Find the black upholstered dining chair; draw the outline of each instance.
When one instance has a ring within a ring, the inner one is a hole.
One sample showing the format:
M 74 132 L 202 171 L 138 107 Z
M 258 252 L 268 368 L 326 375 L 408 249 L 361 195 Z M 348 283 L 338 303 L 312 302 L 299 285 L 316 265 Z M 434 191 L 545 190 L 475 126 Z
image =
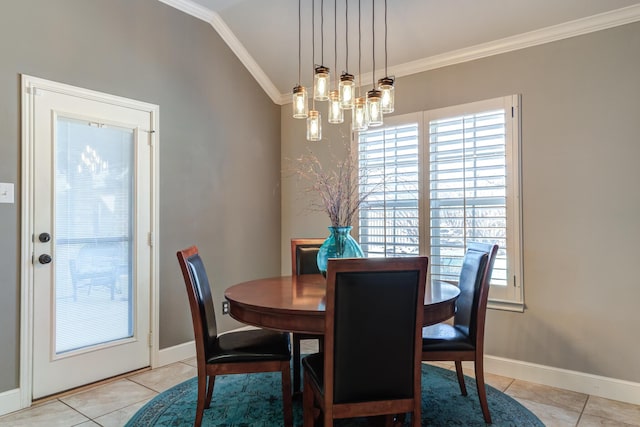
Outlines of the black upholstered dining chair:
M 318 250 L 325 240 L 321 238 L 291 238 L 291 252 L 292 276 L 308 274 L 321 274 L 317 264 L 317 258 Z M 323 337 L 319 335 L 296 333 L 292 333 L 293 340 L 292 344 L 293 358 L 293 388 L 294 392 L 299 392 L 301 383 L 301 369 L 300 365 L 301 357 L 301 340 L 310 340 L 317 339 L 320 352 L 323 348 Z
M 484 336 L 486 312 L 490 282 L 494 263 L 498 249 L 498 245 L 470 242 L 467 246 L 458 283 L 460 290 L 460 295 L 456 303 L 456 313 L 452 324 L 442 323 L 423 328 L 422 361 L 454 361 L 458 380 L 462 395 L 467 395 L 462 366 L 462 361 L 474 361 L 477 390 L 484 418 L 486 423 L 491 423 L 491 417 L 488 405 L 484 380 L 483 356 L 484 350 Z
M 303 358 L 304 376 L 303 407 L 304 427 L 314 426 L 316 414 L 322 413 L 325 427 L 333 426 L 334 419 L 404 414 L 408 412 L 412 413 L 412 425 L 416 427 L 421 425 L 421 366 L 420 357 L 422 345 L 421 335 L 424 307 L 424 296 L 428 259 L 424 257 L 405 258 L 333 259 L 328 260 L 325 318 L 324 351 Z
M 293 427 L 293 421 L 290 372 L 290 347 L 289 334 L 259 329 L 234 332 L 218 335 L 215 315 L 214 304 L 208 279 L 203 262 L 196 246 L 176 252 L 186 286 L 193 323 L 196 348 L 198 387 L 196 416 L 194 424 L 197 427 L 201 425 L 205 408 L 209 408 L 213 392 L 216 375 L 280 371 L 282 376 L 283 414 L 285 427 Z

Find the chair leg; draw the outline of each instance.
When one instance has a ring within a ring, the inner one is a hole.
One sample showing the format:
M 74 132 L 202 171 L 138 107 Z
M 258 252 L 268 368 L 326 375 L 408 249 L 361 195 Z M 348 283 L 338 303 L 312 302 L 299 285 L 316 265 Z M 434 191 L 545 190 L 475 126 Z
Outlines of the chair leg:
M 303 427 L 314 427 L 314 394 L 309 381 L 305 378 L 304 382 L 303 401 Z
M 489 410 L 484 379 L 484 375 L 483 362 L 482 355 L 477 355 L 475 362 L 475 375 L 478 395 L 484 419 L 487 424 L 492 424 L 491 416 Z
M 462 366 L 462 362 L 460 361 L 455 361 L 456 372 L 461 392 L 462 395 L 465 396 L 467 395 L 467 392 L 464 380 L 464 376 Z
M 293 417 L 292 400 L 291 383 L 291 379 L 290 366 L 289 361 L 285 361 L 287 362 L 282 362 L 282 367 L 281 371 L 282 375 L 282 383 L 283 405 L 284 427 L 293 427 Z
M 422 419 L 421 406 L 422 402 L 421 395 L 414 397 L 418 400 L 417 401 L 412 414 L 411 413 L 412 427 L 419 427 L 423 424 L 422 423 L 421 417 Z
M 300 339 L 299 335 L 293 333 L 293 361 L 292 359 L 293 366 L 293 392 L 300 392 L 301 380 L 301 358 Z
M 206 375 L 198 375 L 198 393 L 197 400 L 196 417 L 194 423 L 194 427 L 200 427 L 202 423 L 203 415 L 205 407 L 207 378 Z
M 322 412 L 323 422 L 323 426 L 326 427 L 334 427 L 333 408 L 329 405 L 327 405 Z
M 215 376 L 211 374 L 208 378 L 207 394 L 206 396 L 205 405 L 205 409 L 209 409 L 212 397 L 214 386 L 215 380 Z

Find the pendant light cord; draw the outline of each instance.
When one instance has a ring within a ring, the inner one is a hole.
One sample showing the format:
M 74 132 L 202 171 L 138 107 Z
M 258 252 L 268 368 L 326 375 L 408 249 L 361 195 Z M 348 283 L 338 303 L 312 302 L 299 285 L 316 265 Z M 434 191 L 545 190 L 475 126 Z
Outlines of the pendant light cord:
M 321 61 L 320 65 L 324 65 L 324 0 L 321 0 Z
M 349 63 L 349 53 L 348 22 L 348 6 L 349 0 L 345 0 L 345 37 L 346 55 L 345 68 L 345 72 L 348 73 Z
M 313 85 L 312 90 L 312 110 L 315 110 L 315 0 L 312 0 L 312 24 L 311 28 L 312 40 L 312 73 L 313 71 L 312 78 Z
M 298 0 L 298 86 L 300 86 L 301 78 L 301 0 Z
M 375 0 L 372 0 L 372 70 L 373 88 L 375 91 L 375 82 L 376 84 L 375 75 Z
M 387 62 L 387 56 L 388 52 L 387 47 L 387 0 L 385 0 L 384 3 L 385 7 L 384 11 L 385 13 L 384 17 L 385 27 L 385 49 L 384 47 L 385 53 L 385 77 L 388 77 Z
M 360 98 L 361 94 L 361 88 L 360 88 L 362 83 L 361 80 L 361 0 L 358 0 L 358 28 L 359 32 L 358 39 L 358 95 Z
M 335 76 L 334 80 L 336 91 L 338 87 L 338 83 L 337 60 L 337 0 L 334 0 L 334 70 Z

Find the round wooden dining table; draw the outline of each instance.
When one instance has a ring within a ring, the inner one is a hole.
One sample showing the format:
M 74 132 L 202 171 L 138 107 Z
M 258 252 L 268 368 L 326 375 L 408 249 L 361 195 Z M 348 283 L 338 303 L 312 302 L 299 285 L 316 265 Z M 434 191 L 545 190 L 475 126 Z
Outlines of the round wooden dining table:
M 247 324 L 269 329 L 300 333 L 323 335 L 325 320 L 325 302 L 326 284 L 325 279 L 320 273 L 295 276 L 285 276 L 253 280 L 233 285 L 226 290 L 224 295 L 229 303 L 229 313 L 234 319 Z M 455 315 L 455 302 L 459 295 L 459 289 L 453 285 L 441 282 L 436 282 L 427 286 L 425 291 L 424 314 L 423 324 L 427 326 L 441 322 Z

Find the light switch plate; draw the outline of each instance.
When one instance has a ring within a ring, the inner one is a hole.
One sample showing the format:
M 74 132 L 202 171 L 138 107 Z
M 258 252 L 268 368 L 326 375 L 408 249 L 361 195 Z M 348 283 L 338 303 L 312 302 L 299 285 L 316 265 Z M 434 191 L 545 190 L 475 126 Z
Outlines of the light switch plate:
M 10 204 L 14 203 L 14 184 L 12 183 L 0 183 L 0 203 L 10 203 Z

